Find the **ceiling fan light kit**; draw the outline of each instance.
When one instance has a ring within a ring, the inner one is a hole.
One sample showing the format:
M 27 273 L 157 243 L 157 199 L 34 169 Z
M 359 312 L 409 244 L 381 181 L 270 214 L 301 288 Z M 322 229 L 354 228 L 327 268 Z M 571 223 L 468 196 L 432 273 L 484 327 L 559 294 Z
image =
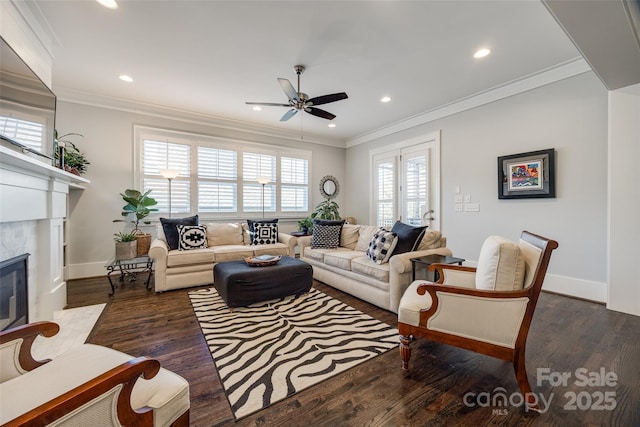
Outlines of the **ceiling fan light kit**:
M 345 92 L 334 93 L 311 98 L 300 90 L 300 77 L 306 68 L 302 65 L 297 65 L 293 68 L 297 75 L 297 91 L 288 79 L 280 78 L 277 79 L 280 86 L 288 98 L 288 103 L 245 102 L 249 105 L 270 106 L 281 106 L 291 108 L 282 117 L 279 121 L 285 122 L 302 110 L 312 115 L 329 120 L 333 120 L 336 116 L 315 106 L 334 102 L 349 98 Z

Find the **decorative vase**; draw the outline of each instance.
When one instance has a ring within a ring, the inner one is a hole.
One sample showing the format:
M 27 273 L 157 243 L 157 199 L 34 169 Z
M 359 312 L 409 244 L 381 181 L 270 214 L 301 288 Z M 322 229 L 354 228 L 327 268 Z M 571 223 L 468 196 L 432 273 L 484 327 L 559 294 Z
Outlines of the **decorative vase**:
M 139 232 L 136 237 L 137 245 L 137 255 L 138 257 L 142 256 L 147 255 L 150 247 L 151 241 L 151 234 L 146 233 L 142 232 Z
M 115 260 L 123 260 L 136 258 L 137 254 L 137 241 L 133 241 L 129 242 L 115 242 L 116 248 Z

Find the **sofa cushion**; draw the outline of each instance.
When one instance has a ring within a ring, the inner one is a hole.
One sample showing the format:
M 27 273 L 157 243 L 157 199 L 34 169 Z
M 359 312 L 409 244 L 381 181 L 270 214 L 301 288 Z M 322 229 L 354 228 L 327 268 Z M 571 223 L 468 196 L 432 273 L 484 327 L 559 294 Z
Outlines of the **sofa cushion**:
M 332 249 L 326 248 L 313 248 L 309 246 L 304 248 L 303 256 L 315 260 L 319 262 L 324 262 L 324 258 L 327 253 L 335 251 L 341 248 Z
M 440 231 L 432 230 L 425 230 L 424 234 L 417 249 L 419 251 L 439 248 L 441 245 L 440 243 L 442 236 Z
M 287 245 L 283 243 L 277 243 L 273 244 L 257 245 L 252 246 L 253 251 L 255 256 L 266 255 L 264 254 L 273 255 L 289 255 L 289 249 Z
M 363 256 L 352 259 L 351 264 L 351 270 L 356 273 L 362 274 L 373 278 L 383 282 L 388 283 L 389 279 L 389 263 L 377 264 L 372 261 L 366 256 Z
M 378 264 L 382 264 L 387 262 L 391 256 L 398 241 L 396 234 L 381 227 L 374 235 L 365 254 L 373 261 Z
M 170 250 L 178 249 L 178 241 L 179 239 L 177 225 L 182 225 L 193 226 L 198 225 L 198 215 L 195 215 L 191 217 L 181 218 L 160 218 L 160 220 L 164 233 L 166 239 L 167 245 Z
M 364 256 L 362 252 L 347 250 L 347 248 L 338 248 L 338 250 L 327 252 L 324 257 L 324 264 L 334 266 L 344 270 L 351 270 L 351 263 L 352 259 Z
M 476 289 L 503 291 L 519 290 L 523 288 L 525 272 L 525 262 L 524 257 L 520 252 L 520 247 L 515 243 L 503 237 L 497 236 L 490 236 L 484 242 L 480 252 L 476 273 Z
M 250 257 L 254 256 L 254 246 L 234 245 L 225 245 L 221 246 L 210 248 L 215 254 L 215 261 L 218 262 L 232 261 L 244 259 L 246 257 Z
M 250 245 L 255 245 L 274 244 L 278 242 L 278 223 L 254 223 L 254 229 L 253 238 Z
M 419 245 L 426 230 L 427 226 L 413 226 L 403 223 L 400 221 L 396 221 L 391 230 L 394 233 L 396 233 L 398 241 L 393 252 L 394 254 L 398 254 L 415 251 Z
M 226 245 L 242 245 L 243 241 L 242 228 L 240 223 L 207 223 L 207 246 L 212 247 Z
M 378 231 L 379 227 L 377 226 L 361 225 L 359 231 L 359 235 L 358 240 L 354 249 L 357 251 L 366 252 L 373 237 L 374 233 Z
M 202 249 L 207 247 L 207 230 L 206 226 L 192 226 L 178 225 L 179 243 L 178 249 L 181 251 L 187 250 Z
M 341 229 L 340 242 L 339 246 L 349 249 L 354 250 L 356 246 L 359 237 L 359 233 L 360 225 L 354 225 L 345 223 Z
M 205 248 L 203 249 L 196 249 L 187 251 L 173 250 L 168 252 L 167 259 L 167 267 L 172 267 L 196 264 L 211 263 L 215 262 L 215 254 L 212 248 Z
M 344 224 L 344 220 L 335 221 L 331 220 L 316 220 L 314 222 L 313 233 L 311 243 L 311 248 L 327 248 L 334 249 L 338 247 L 340 243 L 341 230 Z

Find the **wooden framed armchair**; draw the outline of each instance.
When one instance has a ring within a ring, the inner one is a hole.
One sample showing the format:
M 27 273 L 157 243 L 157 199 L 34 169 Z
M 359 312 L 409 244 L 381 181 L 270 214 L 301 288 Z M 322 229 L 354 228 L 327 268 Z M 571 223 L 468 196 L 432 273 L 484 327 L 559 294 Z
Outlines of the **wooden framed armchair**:
M 558 247 L 558 242 L 528 232 L 523 230 L 518 244 L 501 237 L 491 235 L 483 244 L 476 268 L 456 265 L 434 264 L 430 266 L 430 271 L 439 271 L 438 283 L 415 281 L 406 290 L 401 300 L 398 313 L 399 320 L 400 350 L 403 369 L 408 369 L 411 352 L 410 344 L 414 337 L 422 337 L 509 361 L 513 364 L 518 384 L 528 409 L 538 410 L 528 379 L 525 364 L 525 349 L 528 332 L 546 273 L 552 251 Z
M 124 353 L 105 347 L 89 344 L 85 344 L 69 349 L 52 360 L 36 361 L 31 357 L 31 347 L 38 334 L 49 338 L 59 331 L 58 325 L 51 322 L 38 322 L 0 332 L 0 422 L 1 426 L 39 426 L 43 425 L 66 426 L 168 426 L 185 427 L 189 425 L 189 385 L 182 377 L 161 367 L 157 360 L 144 357 L 134 358 Z

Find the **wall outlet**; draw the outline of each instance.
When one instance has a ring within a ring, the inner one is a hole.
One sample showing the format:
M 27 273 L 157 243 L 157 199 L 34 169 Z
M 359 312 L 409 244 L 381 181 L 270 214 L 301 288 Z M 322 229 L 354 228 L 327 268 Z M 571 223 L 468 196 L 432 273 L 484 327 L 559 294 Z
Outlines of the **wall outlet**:
M 480 210 L 480 208 L 478 203 L 469 203 L 464 205 L 464 211 L 467 212 L 479 212 Z

